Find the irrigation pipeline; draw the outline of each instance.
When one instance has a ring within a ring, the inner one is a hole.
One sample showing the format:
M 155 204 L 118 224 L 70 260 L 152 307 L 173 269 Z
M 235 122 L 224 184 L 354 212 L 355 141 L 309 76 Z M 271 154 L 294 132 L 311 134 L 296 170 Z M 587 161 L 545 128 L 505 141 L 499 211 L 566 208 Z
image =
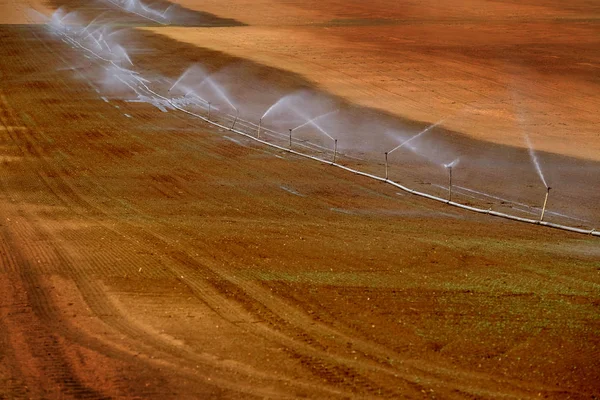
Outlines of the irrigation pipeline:
M 411 189 L 387 178 L 367 173 L 341 164 L 337 162 L 325 159 L 272 143 L 235 128 L 231 126 L 226 126 L 205 116 L 186 109 L 177 104 L 173 100 L 158 93 L 147 86 L 142 79 L 135 79 L 147 92 L 167 103 L 175 109 L 220 128 L 238 134 L 261 144 L 292 154 L 336 167 L 351 173 L 379 181 L 393 186 L 405 192 L 418 196 L 476 213 L 499 217 L 510 220 L 553 228 L 576 233 L 600 237 L 600 232 L 595 229 L 585 229 L 533 219 L 520 217 L 488 209 L 484 209 L 463 204 L 426 193 Z M 213 116 L 220 113 L 223 118 L 238 122 L 238 126 L 244 125 L 259 128 L 256 124 L 232 115 L 213 109 Z M 71 43 L 89 52 L 99 59 L 107 61 L 116 67 L 122 69 L 114 61 L 105 59 L 69 36 L 65 35 Z M 282 133 L 263 128 L 263 132 L 269 132 L 273 134 L 284 136 Z M 131 88 L 139 95 L 139 92 L 127 84 Z M 138 74 L 132 70 L 131 74 Z
M 273 148 L 340 168 L 349 172 L 389 184 L 411 194 L 415 195 L 473 212 L 494 216 L 526 223 L 554 228 L 577 233 L 596 236 L 600 237 L 600 233 L 594 229 L 585 229 L 543 221 L 520 217 L 487 209 L 483 209 L 462 204 L 429 194 L 411 189 L 401 184 L 383 177 L 371 174 L 348 167 L 338 163 L 304 153 L 269 142 L 260 139 L 245 132 L 225 126 L 215 121 L 210 120 L 204 116 L 182 108 L 166 98 L 146 87 L 153 94 L 169 102 L 174 108 L 187 114 L 203 120 L 213 125 L 246 137 L 255 141 Z M 233 118 L 230 114 L 225 114 L 226 117 Z M 248 124 L 253 123 L 239 119 Z

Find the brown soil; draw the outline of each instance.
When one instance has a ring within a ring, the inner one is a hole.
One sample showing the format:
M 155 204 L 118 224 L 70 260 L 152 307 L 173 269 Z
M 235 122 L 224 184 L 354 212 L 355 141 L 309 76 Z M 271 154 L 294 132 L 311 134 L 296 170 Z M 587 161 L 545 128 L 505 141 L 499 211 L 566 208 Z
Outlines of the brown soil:
M 0 398 L 312 398 L 592 398 L 600 396 L 600 259 L 598 239 L 471 214 L 406 194 L 379 183 L 259 145 L 176 112 L 162 113 L 149 104 L 127 102 L 95 92 L 96 62 L 81 63 L 81 55 L 40 26 L 0 24 Z M 137 31 L 129 40 L 136 50 L 135 65 L 144 71 L 176 76 L 193 60 L 210 59 L 214 68 L 232 62 L 231 56 L 175 42 L 161 35 Z M 257 74 L 275 79 L 283 90 L 310 84 L 300 76 L 248 63 Z M 571 168 L 580 167 L 592 174 L 598 165 L 556 157 Z M 575 199 L 588 192 L 574 184 Z M 483 144 L 467 141 L 474 150 Z M 381 168 L 364 161 L 364 168 Z
M 250 26 L 233 29 L 197 29 L 177 28 L 155 30 L 175 39 L 221 51 L 300 74 L 326 90 L 356 103 L 412 119 L 434 123 L 443 119 L 445 127 L 485 141 L 524 147 L 523 132 L 529 133 L 536 148 L 545 151 L 600 161 L 600 135 L 597 128 L 600 99 L 600 30 L 598 26 L 600 7 L 597 2 L 580 0 L 566 3 L 554 0 L 518 1 L 455 0 L 445 1 L 350 1 L 330 0 L 283 2 L 275 0 L 247 1 L 212 1 L 178 0 L 181 4 L 238 20 Z

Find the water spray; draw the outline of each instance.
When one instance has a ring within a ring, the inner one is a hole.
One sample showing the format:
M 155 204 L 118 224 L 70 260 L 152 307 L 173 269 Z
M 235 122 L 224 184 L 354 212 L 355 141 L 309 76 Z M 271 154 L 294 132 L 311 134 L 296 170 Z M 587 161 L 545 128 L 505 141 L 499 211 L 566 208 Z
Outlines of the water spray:
M 299 129 L 310 124 L 316 127 L 320 130 L 322 131 L 320 127 L 316 122 L 317 120 L 325 118 L 329 116 L 338 112 L 339 112 L 339 109 L 336 109 L 336 110 L 325 113 L 311 119 L 293 129 Z M 327 134 L 324 130 L 323 133 Z
M 291 95 L 287 95 L 282 97 L 281 98 L 270 106 L 265 112 L 262 116 L 261 119 L 264 118 L 274 109 L 280 104 L 287 98 Z
M 532 144 L 528 134 L 526 133 L 525 132 L 524 137 L 525 141 L 528 147 L 528 151 L 531 159 L 540 178 L 543 184 L 548 188 L 548 184 L 547 183 L 539 162 L 537 155 Z
M 547 189 L 543 206 L 541 214 L 540 219 L 539 221 L 543 221 L 544 216 L 546 208 L 549 195 L 549 193 L 551 189 L 550 187 L 547 187 Z
M 147 102 L 161 109 L 172 108 L 176 109 L 199 118 L 204 118 L 200 115 L 185 109 L 178 103 L 178 99 L 169 99 L 157 93 L 146 85 L 149 81 L 132 69 L 122 67 L 123 59 L 133 65 L 123 48 L 107 38 L 112 34 L 90 29 L 92 24 L 79 28 L 70 24 L 65 24 L 68 13 L 54 23 L 53 27 L 58 31 L 62 30 L 65 37 L 64 41 L 93 55 L 96 59 L 106 61 L 109 74 L 114 67 L 117 72 L 110 78 L 116 78 L 136 93 L 140 102 Z M 486 210 L 453 202 L 449 205 L 472 211 L 523 222 L 532 223 L 595 236 L 600 236 L 600 231 L 565 226 L 543 221 L 551 188 L 545 185 L 546 189 L 545 197 L 539 220 L 522 218 L 494 211 L 490 208 Z M 410 193 L 449 204 L 452 200 L 452 169 L 458 163 L 458 159 L 445 166 L 448 170 L 449 178 L 449 200 L 409 189 L 393 181 L 388 180 L 388 155 L 394 151 L 404 146 L 412 150 L 411 143 L 426 132 L 442 121 L 429 127 L 385 154 L 386 161 L 385 182 Z M 382 181 L 381 177 L 370 174 L 336 164 L 337 154 L 337 141 L 323 130 L 316 122 L 333 112 L 314 118 L 306 122 L 302 126 L 313 125 L 322 133 L 334 141 L 333 164 L 353 173 Z M 230 130 L 234 129 L 238 120 L 247 123 L 243 118 L 239 118 L 239 110 L 228 100 L 224 93 L 216 84 L 209 79 L 207 83 L 237 111 Z M 527 136 L 526 138 L 530 155 L 542 182 L 546 183 L 534 150 Z M 317 156 L 308 155 L 292 149 L 292 127 L 289 131 L 289 152 L 322 162 L 328 162 Z M 269 108 L 259 121 L 258 130 L 258 138 L 262 127 L 262 119 L 288 96 L 285 96 Z M 227 129 L 227 127 L 210 120 L 211 103 L 205 101 L 208 105 L 208 121 L 212 124 Z M 168 90 L 169 94 L 181 82 L 183 75 Z M 250 137 L 238 123 L 239 134 Z M 281 150 L 287 150 L 282 146 L 266 143 L 265 144 Z M 61 13 L 57 13 L 56 18 L 52 16 L 55 21 Z M 184 97 L 193 93 L 189 90 Z M 143 11 L 148 11 L 148 7 L 143 7 Z M 226 114 L 228 120 L 233 116 Z M 131 2 L 135 2 L 140 0 L 126 0 Z M 217 114 L 222 111 L 217 107 Z M 300 141 L 298 146 L 304 146 Z M 91 58 L 84 54 L 89 60 Z M 83 37 L 87 32 L 88 36 Z
M 421 136 L 443 123 L 446 119 L 443 119 L 431 125 L 416 134 L 408 139 L 404 141 L 388 152 L 389 153 L 391 153 L 399 149 L 417 139 Z

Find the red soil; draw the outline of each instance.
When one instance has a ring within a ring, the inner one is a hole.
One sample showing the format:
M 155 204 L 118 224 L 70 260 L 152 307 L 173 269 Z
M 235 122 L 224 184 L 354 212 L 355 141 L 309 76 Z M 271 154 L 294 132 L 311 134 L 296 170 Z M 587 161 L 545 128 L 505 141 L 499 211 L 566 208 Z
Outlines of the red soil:
M 39 26 L 0 26 L 0 361 L 0 398 L 378 398 L 539 398 L 591 398 L 600 396 L 600 251 L 594 238 L 476 215 L 395 191 L 389 186 L 259 145 L 176 112 L 161 113 L 149 104 L 101 98 L 86 78 L 101 70 L 95 61 L 81 65 L 81 55 Z M 140 51 L 134 56 L 137 68 L 174 77 L 192 61 L 205 58 L 225 65 L 232 58 L 142 31 L 132 37 L 140 49 L 157 49 L 161 54 Z M 289 88 L 301 84 L 301 78 L 270 69 L 268 76 Z

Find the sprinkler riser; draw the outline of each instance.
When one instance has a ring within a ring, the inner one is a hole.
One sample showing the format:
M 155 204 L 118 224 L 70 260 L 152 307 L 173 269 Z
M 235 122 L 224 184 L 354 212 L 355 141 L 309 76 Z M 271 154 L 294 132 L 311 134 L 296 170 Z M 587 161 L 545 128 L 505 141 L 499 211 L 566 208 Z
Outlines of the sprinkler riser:
M 452 201 L 452 168 L 450 167 L 448 168 L 449 172 L 449 201 Z
M 386 152 L 385 155 L 385 180 L 388 180 L 389 175 L 388 174 L 388 152 Z
M 262 123 L 262 117 L 259 121 L 257 134 L 257 138 L 260 138 L 261 127 Z
M 543 221 L 543 220 L 545 213 L 548 199 L 550 190 L 550 189 L 548 186 L 544 201 L 540 218 L 540 222 Z
M 333 162 L 335 165 L 337 154 L 337 139 L 335 139 L 334 142 L 334 149 Z
M 452 202 L 452 173 L 449 168 L 449 193 L 450 201 L 445 201 L 444 199 L 407 189 L 392 181 L 388 181 L 388 157 L 386 152 L 386 183 L 391 184 L 409 192 L 415 194 L 429 198 L 434 198 L 435 200 L 445 202 L 450 205 L 459 207 L 473 211 L 480 212 L 495 216 L 531 223 L 536 223 L 541 226 L 545 226 L 563 229 L 595 236 L 599 236 L 599 232 L 595 230 L 585 231 L 581 229 L 555 224 L 549 222 L 543 221 L 549 197 L 550 186 L 548 187 L 541 212 L 541 216 L 539 220 L 522 218 L 491 211 L 491 207 L 489 210 L 483 210 L 473 207 L 459 204 Z M 195 114 L 184 109 L 173 99 L 168 99 L 147 88 L 144 83 L 138 83 L 142 81 L 136 79 L 137 83 L 128 80 L 132 86 L 127 85 L 139 95 L 141 94 L 135 88 L 141 88 L 142 85 L 155 96 L 152 100 L 158 100 L 158 105 L 164 104 L 161 100 L 166 101 L 174 107 L 174 108 L 203 119 L 200 114 Z M 123 61 L 119 59 L 112 59 L 110 60 L 103 60 L 121 69 L 125 69 L 122 67 Z M 368 176 L 381 180 L 382 178 L 345 167 L 341 168 L 345 169 L 361 175 Z M 292 141 L 292 129 L 290 129 L 290 147 L 289 151 L 296 154 L 302 154 L 291 149 Z M 335 162 L 337 155 L 337 141 L 335 138 L 333 158 Z M 104 40 L 101 41 L 107 46 L 109 53 L 119 55 L 112 51 L 109 44 Z M 237 114 L 230 129 L 234 128 L 238 119 Z M 71 29 L 64 26 L 62 28 L 65 32 L 71 32 Z M 210 118 L 211 106 L 209 102 L 208 113 L 209 120 Z M 325 160 L 311 156 L 310 158 L 325 162 Z M 128 70 L 117 72 L 126 74 L 132 72 Z M 244 131 L 245 125 L 243 124 L 237 128 Z M 222 127 L 223 126 L 212 121 L 208 121 L 212 124 Z M 219 106 L 216 114 L 223 113 Z M 456 164 L 454 162 L 446 166 L 450 168 Z M 258 133 L 260 136 L 261 124 L 260 120 Z M 273 146 L 285 151 L 285 148 L 273 145 Z M 235 131 L 247 136 L 244 132 Z M 540 172 L 540 177 L 544 180 L 543 176 Z M 244 119 L 241 119 L 242 122 L 247 123 Z M 75 30 L 75 36 L 78 32 Z M 187 92 L 185 96 L 190 95 Z M 172 91 L 169 88 L 169 93 Z M 232 117 L 229 113 L 229 118 Z M 335 165 L 341 167 L 339 164 Z M 121 81 L 126 84 L 122 79 Z M 226 121 L 228 118 L 224 118 Z M 267 145 L 272 145 L 267 143 Z M 300 147 L 301 145 L 299 140 Z
M 230 129 L 232 131 L 234 128 L 237 121 L 239 117 L 239 109 L 236 113 L 236 115 L 234 119 L 233 123 Z

